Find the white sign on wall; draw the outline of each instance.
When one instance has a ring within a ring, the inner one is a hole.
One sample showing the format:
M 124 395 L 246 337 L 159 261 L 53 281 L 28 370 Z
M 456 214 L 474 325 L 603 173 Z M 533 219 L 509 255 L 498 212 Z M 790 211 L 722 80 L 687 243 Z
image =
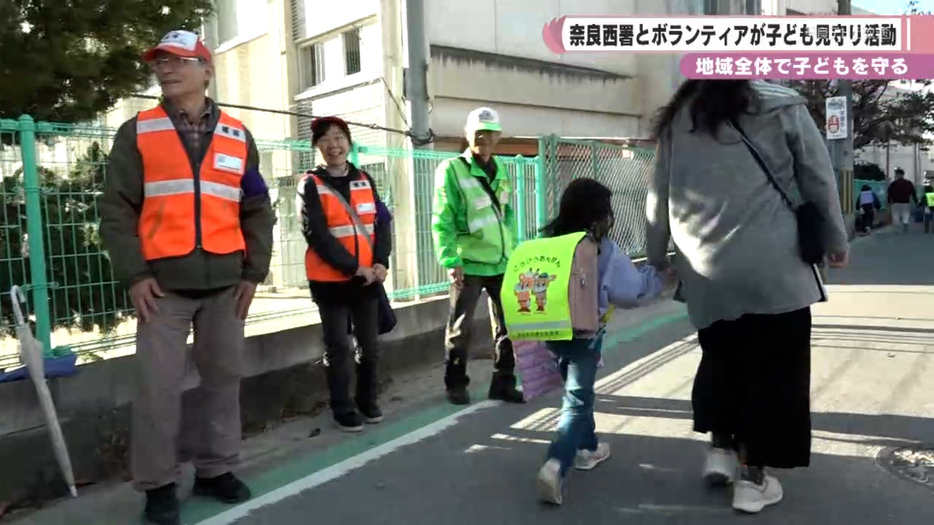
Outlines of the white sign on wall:
M 828 140 L 843 139 L 847 138 L 848 130 L 847 99 L 843 96 L 829 97 L 825 101 L 826 109 L 826 135 Z

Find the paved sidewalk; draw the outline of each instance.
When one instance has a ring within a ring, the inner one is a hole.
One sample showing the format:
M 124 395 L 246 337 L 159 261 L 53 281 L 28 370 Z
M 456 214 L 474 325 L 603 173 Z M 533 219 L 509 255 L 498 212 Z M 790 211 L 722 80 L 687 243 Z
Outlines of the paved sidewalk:
M 208 525 L 314 523 L 492 525 L 583 523 L 620 523 L 713 525 L 742 519 L 729 510 L 729 492 L 704 489 L 699 476 L 705 438 L 690 432 L 690 390 L 700 351 L 679 305 L 667 304 L 619 315 L 627 317 L 598 383 L 597 430 L 611 445 L 614 457 L 590 473 L 572 473 L 563 508 L 546 508 L 535 501 L 534 478 L 557 419 L 559 400 L 553 395 L 524 406 L 478 404 L 456 418 L 429 385 L 425 404 L 397 412 L 386 425 L 324 449 L 273 460 L 246 473 L 259 494 L 250 506 L 232 509 L 193 501 L 186 506 L 186 522 Z M 761 524 L 839 525 L 934 523 L 934 490 L 890 473 L 876 457 L 887 449 L 934 439 L 934 236 L 889 234 L 884 231 L 854 242 L 851 269 L 830 272 L 831 301 L 814 308 L 812 384 L 814 449 L 812 468 L 778 473 L 785 486 L 785 501 L 752 519 Z M 105 504 L 94 511 L 78 502 L 40 513 L 21 522 L 38 524 L 123 523 L 139 503 L 125 494 L 119 498 L 120 513 L 104 517 Z M 649 312 L 666 323 L 646 319 Z M 475 385 L 487 379 L 475 374 Z

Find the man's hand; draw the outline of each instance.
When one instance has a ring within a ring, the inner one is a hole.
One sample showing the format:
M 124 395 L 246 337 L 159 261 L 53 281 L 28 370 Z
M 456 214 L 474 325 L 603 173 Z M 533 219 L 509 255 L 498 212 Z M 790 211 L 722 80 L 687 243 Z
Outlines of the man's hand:
M 848 256 L 848 252 L 844 252 L 840 254 L 832 254 L 828 257 L 829 261 L 828 265 L 831 268 L 839 269 L 846 268 L 849 262 Z
M 157 298 L 164 297 L 164 293 L 159 286 L 155 278 L 151 277 L 139 281 L 130 287 L 130 293 L 131 300 L 137 312 L 138 318 L 144 323 L 149 322 L 152 316 L 160 313 L 157 303 Z
M 373 268 L 375 275 L 376 281 L 383 283 L 386 279 L 388 275 L 388 271 L 384 265 L 380 264 L 374 264 Z
M 246 281 L 241 281 L 235 289 L 234 294 L 235 299 L 237 302 L 236 309 L 238 318 L 242 320 L 246 320 L 253 299 L 257 288 L 257 283 Z
M 361 277 L 365 280 L 364 286 L 368 286 L 375 282 L 377 278 L 375 270 L 373 268 L 369 267 L 360 266 L 355 274 L 356 276 Z
M 463 287 L 464 276 L 463 269 L 464 268 L 458 267 L 449 270 L 449 277 L 456 288 L 459 289 Z

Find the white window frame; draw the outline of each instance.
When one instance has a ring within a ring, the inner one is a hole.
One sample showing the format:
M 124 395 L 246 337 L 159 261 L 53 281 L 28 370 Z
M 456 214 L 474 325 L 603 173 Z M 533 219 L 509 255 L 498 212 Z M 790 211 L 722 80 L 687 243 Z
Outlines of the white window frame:
M 326 74 L 324 46 L 324 41 L 317 41 L 300 47 L 298 53 L 299 88 L 300 92 L 312 90 L 327 82 L 328 78 Z M 314 75 L 315 79 L 312 84 L 305 81 L 310 75 Z M 313 68 L 316 71 L 308 71 Z
M 217 10 L 214 15 L 214 22 L 217 47 L 213 53 L 222 53 L 240 45 L 269 34 L 269 10 L 267 0 L 218 0 Z M 221 18 L 232 17 L 236 33 L 232 35 L 223 35 L 227 38 L 221 39 Z M 220 14 L 223 9 L 224 15 Z

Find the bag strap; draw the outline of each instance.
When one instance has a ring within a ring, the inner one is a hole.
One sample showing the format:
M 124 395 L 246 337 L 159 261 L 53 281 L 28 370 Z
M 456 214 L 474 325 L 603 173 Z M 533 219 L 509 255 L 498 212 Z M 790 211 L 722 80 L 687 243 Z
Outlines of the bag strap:
M 357 213 L 346 199 L 335 189 L 332 193 L 348 214 L 354 224 L 355 229 L 363 232 L 363 236 L 371 251 L 371 253 L 374 249 L 373 243 L 362 222 Z M 364 179 L 369 183 L 369 178 L 364 176 Z M 371 191 L 375 192 L 371 185 Z
M 761 169 L 768 179 L 771 184 L 780 195 L 783 201 L 793 212 L 796 208 L 788 194 L 778 183 L 769 169 L 758 151 L 741 127 L 736 119 L 731 120 L 732 126 L 739 132 L 746 147 Z

